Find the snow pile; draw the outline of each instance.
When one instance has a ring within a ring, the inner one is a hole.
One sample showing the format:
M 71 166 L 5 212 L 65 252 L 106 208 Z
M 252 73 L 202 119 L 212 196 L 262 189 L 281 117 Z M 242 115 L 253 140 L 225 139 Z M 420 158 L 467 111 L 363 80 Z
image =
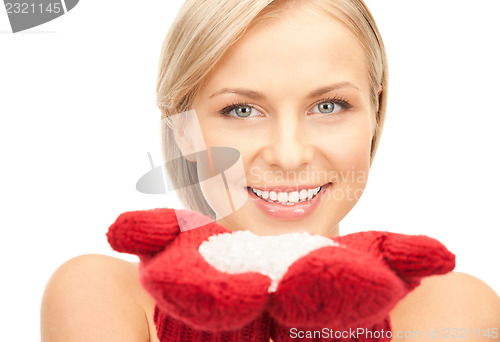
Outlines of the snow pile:
M 210 265 L 220 271 L 232 274 L 251 272 L 259 272 L 269 277 L 271 282 L 268 292 L 275 292 L 279 282 L 291 264 L 312 251 L 327 246 L 339 246 L 334 241 L 322 236 L 305 233 L 295 233 L 273 236 L 260 236 L 248 231 L 238 231 L 231 233 L 226 233 L 212 236 L 200 245 L 199 252 Z

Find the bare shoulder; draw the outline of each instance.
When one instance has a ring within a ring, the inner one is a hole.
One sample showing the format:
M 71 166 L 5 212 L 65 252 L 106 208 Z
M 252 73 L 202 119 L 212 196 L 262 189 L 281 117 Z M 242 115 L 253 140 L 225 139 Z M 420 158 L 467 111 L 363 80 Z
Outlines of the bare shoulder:
M 142 288 L 138 280 L 137 265 L 120 259 L 108 256 L 92 254 L 76 257 L 66 262 L 57 269 L 51 277 L 47 284 L 42 298 L 41 315 L 41 332 L 42 342 L 52 342 L 65 341 L 69 342 L 90 341 L 155 341 L 156 334 L 150 331 L 154 326 L 152 322 L 152 311 L 154 307 L 152 300 Z M 151 333 L 154 338 L 150 338 Z
M 392 341 L 448 341 L 452 340 L 469 341 L 483 340 L 488 341 L 500 341 L 500 299 L 493 289 L 479 279 L 465 273 L 454 272 L 444 275 L 427 277 L 422 281 L 421 285 L 405 297 L 394 309 L 391 313 L 391 319 L 394 337 Z M 421 332 L 421 337 L 416 333 Z M 397 336 L 398 331 L 402 333 Z

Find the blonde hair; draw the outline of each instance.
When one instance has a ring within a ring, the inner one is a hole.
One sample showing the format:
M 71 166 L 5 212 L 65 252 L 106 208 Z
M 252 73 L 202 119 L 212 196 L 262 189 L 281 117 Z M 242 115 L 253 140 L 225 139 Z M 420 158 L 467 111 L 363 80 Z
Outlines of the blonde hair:
M 172 121 L 169 120 L 172 115 L 190 110 L 191 105 L 206 77 L 222 57 L 230 46 L 240 38 L 249 27 L 256 25 L 263 19 L 276 17 L 285 8 L 299 2 L 304 2 L 312 5 L 342 22 L 358 39 L 365 53 L 369 74 L 372 104 L 376 111 L 376 126 L 372 142 L 370 162 L 372 162 L 377 149 L 385 117 L 387 94 L 388 71 L 384 45 L 372 15 L 362 0 L 202 0 L 187 0 L 178 13 L 164 41 L 160 58 L 157 87 L 157 103 L 161 112 L 161 117 L 166 125 L 162 131 L 163 152 L 167 163 L 167 171 L 181 203 L 187 208 L 214 218 L 214 212 L 205 200 L 199 185 L 196 164 L 185 159 L 175 141 Z

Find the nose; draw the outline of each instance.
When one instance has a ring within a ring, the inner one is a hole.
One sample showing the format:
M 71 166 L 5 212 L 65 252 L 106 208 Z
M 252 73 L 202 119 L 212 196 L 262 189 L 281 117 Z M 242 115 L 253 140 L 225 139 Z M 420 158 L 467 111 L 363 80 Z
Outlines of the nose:
M 276 166 L 285 170 L 296 170 L 310 163 L 313 159 L 314 149 L 309 140 L 309 133 L 305 121 L 298 115 L 278 115 L 271 126 L 269 137 L 266 147 L 262 151 L 262 159 L 270 166 Z

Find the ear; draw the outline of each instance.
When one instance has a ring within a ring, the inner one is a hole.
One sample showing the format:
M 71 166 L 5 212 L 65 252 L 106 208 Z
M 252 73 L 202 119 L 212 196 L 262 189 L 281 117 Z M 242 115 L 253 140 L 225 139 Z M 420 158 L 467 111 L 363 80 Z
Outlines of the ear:
M 375 114 L 374 128 L 374 132 L 376 131 L 376 127 L 379 125 L 380 117 L 380 112 L 382 104 L 382 96 L 384 92 L 384 89 L 382 85 L 380 85 L 379 88 L 377 96 L 378 98 L 377 105 L 378 103 L 376 110 L 374 114 Z
M 373 114 L 371 117 L 372 132 L 371 147 L 370 155 L 372 158 L 373 150 L 374 140 L 377 134 L 377 128 L 379 127 L 380 123 L 380 115 L 381 105 L 382 95 L 384 91 L 384 89 L 382 85 L 380 85 L 379 88 L 377 95 L 378 99 L 378 103 L 377 108 L 373 108 Z
M 189 110 L 172 116 L 172 129 L 176 143 L 185 159 L 192 162 L 196 162 L 196 153 L 206 150 L 206 146 L 198 118 L 195 110 Z
M 187 131 L 186 125 L 179 125 L 174 125 L 173 132 L 175 141 L 185 159 L 191 162 L 196 162 L 195 153 L 196 152 L 194 146 L 191 135 Z

